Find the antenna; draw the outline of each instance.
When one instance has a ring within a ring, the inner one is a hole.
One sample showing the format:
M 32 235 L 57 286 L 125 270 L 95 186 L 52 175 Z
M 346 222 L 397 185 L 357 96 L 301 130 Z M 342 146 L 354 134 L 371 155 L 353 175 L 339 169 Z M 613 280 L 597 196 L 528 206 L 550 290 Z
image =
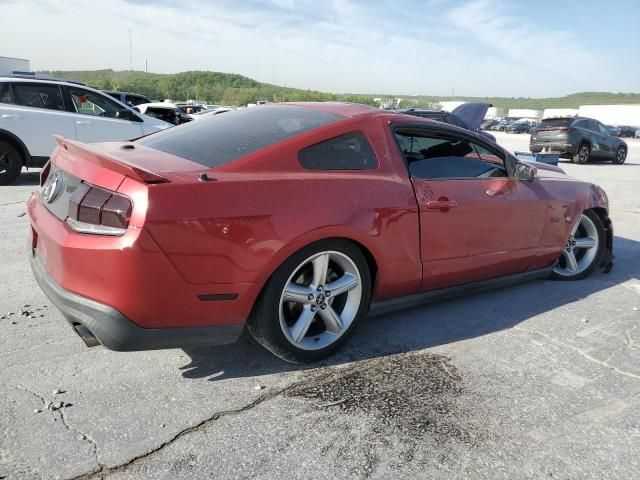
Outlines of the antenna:
M 130 70 L 133 70 L 133 59 L 132 40 L 132 31 L 130 26 L 128 31 L 129 33 L 129 37 L 130 57 Z

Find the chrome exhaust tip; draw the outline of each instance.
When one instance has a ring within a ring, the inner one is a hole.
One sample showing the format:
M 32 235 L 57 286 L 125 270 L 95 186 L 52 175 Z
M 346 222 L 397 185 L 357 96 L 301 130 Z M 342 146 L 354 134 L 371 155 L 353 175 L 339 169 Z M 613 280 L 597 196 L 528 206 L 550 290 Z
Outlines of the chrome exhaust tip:
M 87 347 L 94 347 L 100 345 L 99 340 L 92 334 L 90 330 L 83 325 L 79 324 L 74 324 L 74 328 L 76 332 L 81 338 L 83 340 Z

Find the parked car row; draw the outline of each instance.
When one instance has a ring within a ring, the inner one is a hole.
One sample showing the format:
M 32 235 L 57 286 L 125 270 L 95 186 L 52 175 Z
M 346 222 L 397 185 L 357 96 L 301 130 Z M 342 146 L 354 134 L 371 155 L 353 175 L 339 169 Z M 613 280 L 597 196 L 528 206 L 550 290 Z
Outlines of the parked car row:
M 607 126 L 613 135 L 623 138 L 634 138 L 637 130 L 636 127 L 626 126 Z
M 494 141 L 496 140 L 494 136 L 484 131 L 480 128 L 487 111 L 493 105 L 485 103 L 480 103 L 468 102 L 457 107 L 451 112 L 411 108 L 409 109 L 401 109 L 395 110 L 395 112 L 426 118 L 438 121 L 476 132 Z
M 80 83 L 60 80 L 40 79 L 35 76 L 25 78 L 6 76 L 0 78 L 0 185 L 6 185 L 16 180 L 23 166 L 40 167 L 46 163 L 55 145 L 54 134 L 86 143 L 125 140 L 136 138 L 162 130 L 172 125 L 157 118 L 143 114 L 109 95 Z

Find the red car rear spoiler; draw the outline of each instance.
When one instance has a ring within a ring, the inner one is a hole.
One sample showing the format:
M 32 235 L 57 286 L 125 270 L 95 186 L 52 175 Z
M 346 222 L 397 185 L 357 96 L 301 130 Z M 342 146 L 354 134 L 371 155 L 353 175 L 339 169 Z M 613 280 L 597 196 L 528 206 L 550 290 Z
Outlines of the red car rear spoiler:
M 146 183 L 165 183 L 170 181 L 168 179 L 150 171 L 131 164 L 121 157 L 116 156 L 111 153 L 107 154 L 99 149 L 83 143 L 67 139 L 59 135 L 54 135 L 54 138 L 61 147 L 80 158 L 91 162 L 121 174 Z

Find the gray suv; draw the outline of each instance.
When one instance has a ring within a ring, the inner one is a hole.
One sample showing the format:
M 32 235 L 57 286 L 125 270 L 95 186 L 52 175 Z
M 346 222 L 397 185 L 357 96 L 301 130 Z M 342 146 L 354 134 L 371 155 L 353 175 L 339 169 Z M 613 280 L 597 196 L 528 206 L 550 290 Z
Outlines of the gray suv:
M 612 134 L 610 130 L 599 121 L 583 117 L 572 117 L 568 118 L 552 118 L 542 120 L 532 132 L 530 139 L 530 150 L 535 153 L 543 152 L 557 152 L 562 157 L 571 158 L 574 163 L 584 164 L 592 160 L 604 160 L 611 161 L 615 164 L 621 164 L 625 162 L 628 149 L 627 145 L 624 141 Z

